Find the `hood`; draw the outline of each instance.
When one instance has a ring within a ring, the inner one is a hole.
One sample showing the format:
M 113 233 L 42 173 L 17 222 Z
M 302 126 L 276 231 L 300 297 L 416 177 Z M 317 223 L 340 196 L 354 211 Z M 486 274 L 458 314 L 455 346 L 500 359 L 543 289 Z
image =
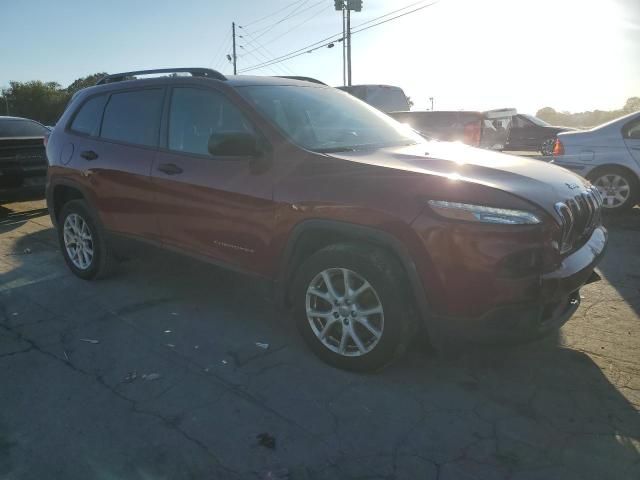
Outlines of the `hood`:
M 460 143 L 431 141 L 416 145 L 399 147 L 391 147 L 374 150 L 343 152 L 330 154 L 335 158 L 393 169 L 441 177 L 452 180 L 477 184 L 507 192 L 535 204 L 557 219 L 555 204 L 575 196 L 589 184 L 586 180 L 570 171 L 552 164 L 542 161 L 475 148 Z

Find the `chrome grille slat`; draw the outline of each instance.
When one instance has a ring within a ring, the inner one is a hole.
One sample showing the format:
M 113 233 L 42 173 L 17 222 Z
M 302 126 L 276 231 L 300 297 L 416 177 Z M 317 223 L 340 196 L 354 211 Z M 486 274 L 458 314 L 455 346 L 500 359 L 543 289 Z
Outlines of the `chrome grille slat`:
M 600 220 L 600 212 L 602 205 L 602 199 L 599 193 L 595 187 L 591 186 L 588 189 L 571 198 L 563 202 L 558 202 L 555 207 L 562 220 L 562 235 L 560 247 L 561 253 L 565 253 L 581 246 L 583 242 Z

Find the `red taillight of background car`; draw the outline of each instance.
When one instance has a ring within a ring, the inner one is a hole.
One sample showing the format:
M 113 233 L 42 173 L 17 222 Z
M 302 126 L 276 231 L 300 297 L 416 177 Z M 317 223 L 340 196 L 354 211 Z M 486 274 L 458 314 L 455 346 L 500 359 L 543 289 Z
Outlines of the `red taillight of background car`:
M 478 122 L 473 122 L 464 126 L 463 141 L 467 144 L 473 146 L 477 146 L 480 144 L 481 130 L 481 124 Z
M 554 145 L 553 151 L 553 155 L 556 156 L 564 155 L 564 147 L 560 139 L 556 139 Z

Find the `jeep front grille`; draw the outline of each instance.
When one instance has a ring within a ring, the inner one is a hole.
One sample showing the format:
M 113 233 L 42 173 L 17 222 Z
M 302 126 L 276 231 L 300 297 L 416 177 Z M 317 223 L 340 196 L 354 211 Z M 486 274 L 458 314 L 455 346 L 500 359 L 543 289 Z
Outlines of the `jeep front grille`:
M 563 202 L 558 202 L 555 207 L 562 220 L 562 232 L 560 246 L 560 253 L 565 253 L 581 246 L 596 225 L 600 223 L 601 217 L 602 198 L 597 188 L 592 186 L 574 197 L 570 198 Z

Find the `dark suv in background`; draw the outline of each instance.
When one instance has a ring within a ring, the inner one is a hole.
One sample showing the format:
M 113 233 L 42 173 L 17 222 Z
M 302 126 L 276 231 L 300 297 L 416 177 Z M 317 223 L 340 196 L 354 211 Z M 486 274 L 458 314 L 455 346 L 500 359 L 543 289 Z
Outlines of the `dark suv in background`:
M 50 130 L 38 122 L 26 118 L 7 116 L 0 116 L 0 205 L 7 202 L 37 198 L 42 198 L 45 188 L 47 165 L 44 142 Z
M 344 92 L 318 84 L 282 78 L 241 76 L 229 77 L 205 68 L 130 72 L 110 76 L 77 94 L 56 126 L 46 147 L 49 165 L 47 201 L 67 265 L 78 276 L 87 280 L 106 274 L 113 263 L 115 239 L 127 238 L 170 249 L 273 281 L 282 300 L 292 308 L 296 324 L 311 349 L 330 364 L 359 371 L 380 368 L 403 350 L 417 328 L 424 327 L 436 347 L 442 349 L 460 342 L 529 338 L 560 326 L 577 310 L 580 286 L 597 278 L 593 271 L 603 253 L 608 236 L 600 221 L 601 196 L 583 178 L 557 166 L 445 142 L 428 142 L 403 125 Z M 179 73 L 168 77 L 138 79 L 144 73 Z
M 505 149 L 513 151 L 538 151 L 545 156 L 552 156 L 557 134 L 562 132 L 574 130 L 573 128 L 553 126 L 543 120 L 534 116 L 525 114 L 515 114 L 512 119 L 508 141 Z

